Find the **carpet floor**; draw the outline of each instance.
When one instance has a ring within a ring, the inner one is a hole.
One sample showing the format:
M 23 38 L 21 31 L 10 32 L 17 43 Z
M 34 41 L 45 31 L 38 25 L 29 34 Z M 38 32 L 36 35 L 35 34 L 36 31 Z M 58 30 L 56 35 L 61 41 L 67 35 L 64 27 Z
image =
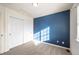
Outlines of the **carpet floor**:
M 0 55 L 71 55 L 71 53 L 66 51 L 65 49 L 53 46 L 42 43 L 41 43 L 37 45 L 35 45 L 33 41 L 31 41 L 29 42 L 24 44 L 13 48 L 6 52 Z

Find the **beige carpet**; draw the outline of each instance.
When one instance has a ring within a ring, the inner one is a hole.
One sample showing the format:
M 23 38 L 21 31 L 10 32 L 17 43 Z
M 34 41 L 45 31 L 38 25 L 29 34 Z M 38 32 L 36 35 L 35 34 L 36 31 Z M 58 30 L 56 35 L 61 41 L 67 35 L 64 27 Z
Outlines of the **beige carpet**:
M 71 53 L 67 52 L 65 49 L 53 46 L 48 45 L 43 43 L 36 45 L 35 45 L 33 41 L 31 41 L 27 43 L 16 47 L 14 48 L 13 48 L 7 52 L 6 52 L 1 55 L 71 55 Z

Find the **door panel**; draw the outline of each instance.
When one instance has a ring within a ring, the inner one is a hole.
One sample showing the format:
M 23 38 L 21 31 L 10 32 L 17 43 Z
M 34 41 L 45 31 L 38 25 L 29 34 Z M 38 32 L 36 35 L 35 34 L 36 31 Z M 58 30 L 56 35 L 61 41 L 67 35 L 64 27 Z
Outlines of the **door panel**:
M 11 48 L 15 47 L 23 43 L 24 35 L 24 23 L 23 19 L 18 18 L 11 16 L 9 18 L 9 44 L 10 42 L 9 47 Z

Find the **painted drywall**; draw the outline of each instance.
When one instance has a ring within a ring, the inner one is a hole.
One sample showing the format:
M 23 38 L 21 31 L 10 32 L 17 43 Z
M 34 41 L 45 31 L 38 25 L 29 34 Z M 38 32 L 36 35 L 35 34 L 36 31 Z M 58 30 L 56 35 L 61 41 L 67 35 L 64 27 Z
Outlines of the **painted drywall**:
M 4 35 L 4 9 L 1 5 L 0 8 L 0 52 L 1 54 L 4 50 L 4 40 L 5 42 Z
M 44 29 L 48 27 L 50 28 L 49 36 L 49 40 L 45 41 L 45 42 L 58 45 L 61 46 L 69 48 L 70 46 L 70 10 L 65 10 L 67 11 L 64 11 L 57 13 L 45 16 L 36 18 L 34 20 L 34 34 L 39 32 Z M 56 42 L 59 41 L 58 43 Z M 64 41 L 64 45 L 63 43 Z M 40 39 L 41 39 L 41 38 L 40 37 Z
M 76 56 L 78 54 L 79 56 L 79 42 L 77 40 L 77 17 L 79 17 L 77 14 L 78 12 L 79 14 L 79 12 L 76 11 L 79 11 L 78 5 L 79 5 L 79 4 L 75 4 L 74 4 L 72 8 L 70 14 L 71 12 L 70 19 L 70 49 L 73 55 L 75 54 Z M 78 9 L 77 10 L 77 8 L 78 8 Z
M 24 31 L 24 43 L 29 42 L 27 41 L 33 40 L 33 18 L 29 16 L 26 16 L 25 21 L 24 25 L 25 23 L 24 28 L 25 28 Z
M 12 4 L 8 3 L 3 4 L 5 3 L 1 4 L 9 7 L 12 8 L 14 8 L 19 10 L 23 10 L 27 12 L 28 12 L 28 15 L 30 12 L 30 16 L 31 14 L 34 18 L 44 16 L 49 14 L 56 13 L 61 11 L 70 9 L 71 8 L 73 3 L 38 3 L 38 7 L 37 8 L 32 5 L 32 3 L 20 3 L 22 4 L 14 3 L 10 3 Z

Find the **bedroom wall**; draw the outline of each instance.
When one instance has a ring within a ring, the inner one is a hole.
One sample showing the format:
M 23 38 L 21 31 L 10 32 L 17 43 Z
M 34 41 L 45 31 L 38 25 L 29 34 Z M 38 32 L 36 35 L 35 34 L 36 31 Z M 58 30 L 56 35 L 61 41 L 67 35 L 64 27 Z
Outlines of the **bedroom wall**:
M 70 49 L 73 55 L 75 54 L 75 55 L 79 55 L 79 42 L 77 41 L 77 17 L 79 17 L 77 14 L 77 13 L 79 14 L 78 10 L 79 11 L 79 6 L 78 6 L 79 4 L 74 4 L 71 10 L 71 12 L 70 13 L 72 14 L 70 15 Z M 77 6 L 78 6 L 78 7 Z M 78 9 L 77 9 L 78 8 Z
M 50 27 L 49 40 L 45 41 L 45 42 L 57 45 L 69 48 L 70 46 L 70 12 L 71 11 L 67 10 L 65 11 L 64 11 L 57 13 L 49 15 L 43 16 L 44 17 L 39 17 L 34 19 L 34 34 L 41 31 L 42 30 L 48 27 Z M 57 42 L 58 40 L 58 44 Z M 64 41 L 64 45 L 63 43 Z M 41 39 L 41 38 L 40 37 L 40 39 Z

